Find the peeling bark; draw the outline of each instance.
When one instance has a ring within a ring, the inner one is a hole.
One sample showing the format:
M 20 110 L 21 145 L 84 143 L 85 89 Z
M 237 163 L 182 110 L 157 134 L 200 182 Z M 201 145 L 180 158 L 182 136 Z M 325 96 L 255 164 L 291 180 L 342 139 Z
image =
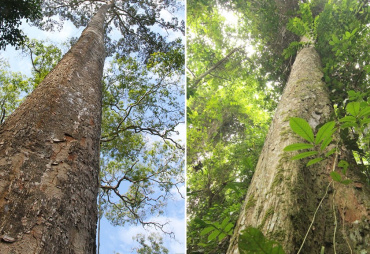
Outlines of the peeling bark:
M 227 253 L 232 254 L 239 253 L 238 246 L 238 237 L 242 230 L 248 226 L 259 228 L 267 238 L 275 240 L 282 245 L 286 253 L 290 254 L 297 253 L 311 222 L 316 209 L 326 190 L 331 179 L 329 175 L 333 166 L 333 158 L 306 168 L 307 161 L 291 161 L 292 153 L 283 151 L 285 146 L 302 141 L 291 132 L 289 124 L 290 117 L 300 117 L 306 119 L 313 128 L 328 121 L 333 112 L 326 87 L 322 80 L 320 57 L 313 47 L 301 49 L 297 56 L 286 87 L 276 112 L 257 165 L 255 173 L 251 183 Z M 312 228 L 308 235 L 301 253 L 320 253 L 321 247 L 325 246 L 325 254 L 334 253 L 333 246 L 335 216 L 338 224 L 336 231 L 336 253 L 351 253 L 350 247 L 354 253 L 367 253 L 370 242 L 369 225 L 369 187 L 361 184 L 359 178 L 352 166 L 349 177 L 355 182 L 347 186 L 337 183 L 330 185 L 328 193 L 319 210 Z M 339 155 L 341 160 L 350 157 L 343 148 Z
M 78 41 L 36 89 L 26 98 L 24 102 L 5 122 L 0 128 L 0 253 L 96 253 L 96 235 L 98 178 L 99 164 L 99 145 L 101 122 L 101 83 L 105 54 L 103 39 L 105 13 L 113 4 L 103 6 L 92 19 Z

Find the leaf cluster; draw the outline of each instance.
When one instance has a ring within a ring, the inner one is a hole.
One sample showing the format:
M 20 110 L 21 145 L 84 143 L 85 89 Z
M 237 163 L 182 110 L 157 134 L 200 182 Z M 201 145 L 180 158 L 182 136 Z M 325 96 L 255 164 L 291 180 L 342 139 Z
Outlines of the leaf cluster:
M 116 0 L 113 7 L 108 12 L 107 17 L 106 36 L 105 36 L 108 55 L 120 52 L 121 56 L 134 54 L 146 63 L 150 57 L 150 55 L 156 52 L 167 52 L 173 47 L 177 45 L 181 45 L 178 40 L 168 40 L 168 35 L 176 36 L 176 32 L 180 32 L 184 34 L 184 28 L 185 22 L 180 18 L 184 8 L 183 2 L 175 0 L 163 1 L 126 1 Z M 70 1 L 64 0 L 47 0 L 42 3 L 44 20 L 34 23 L 39 27 L 46 30 L 60 29 L 63 25 L 64 20 L 70 20 L 77 27 L 86 26 L 90 19 L 105 2 L 91 0 L 82 2 L 77 0 Z M 113 38 L 109 33 L 113 31 L 118 33 L 122 36 Z M 163 18 L 164 13 L 172 18 L 169 20 Z M 60 19 L 55 19 L 56 14 Z
M 257 254 L 261 253 L 272 254 L 285 254 L 285 253 L 281 245 L 276 242 L 272 240 L 267 239 L 259 229 L 251 227 L 247 227 L 246 229 L 242 231 L 239 237 L 238 246 L 240 254 Z
M 0 58 L 0 124 L 2 124 L 7 117 L 19 106 L 22 100 L 21 95 L 27 92 L 29 88 L 29 84 L 24 76 L 19 73 L 15 73 L 10 71 L 7 62 Z
M 263 105 L 264 94 L 257 90 L 258 83 L 253 78 L 246 75 L 237 77 L 231 74 L 233 83 L 216 77 L 208 78 L 206 83 L 202 83 L 200 88 L 195 91 L 188 99 L 187 122 L 187 158 L 188 214 L 191 218 L 188 223 L 188 247 L 191 252 L 198 252 L 202 249 L 206 253 L 219 253 L 218 251 L 226 251 L 228 241 L 228 237 L 221 238 L 215 229 L 212 236 L 218 235 L 209 241 L 208 236 L 196 234 L 213 224 L 222 223 L 225 218 L 230 218 L 230 223 L 235 224 L 246 189 L 251 179 L 267 130 L 269 115 L 261 105 Z M 198 223 L 206 220 L 209 224 Z
M 369 35 L 370 7 L 368 1 L 344 0 L 327 1 L 319 0 L 309 2 L 300 4 L 300 9 L 297 17 L 291 18 L 287 26 L 289 30 L 301 37 L 304 36 L 310 38 L 321 57 L 323 65 L 324 79 L 330 89 L 331 95 L 331 100 L 341 106 L 348 90 L 363 91 L 368 89 L 369 69 Z M 284 51 L 285 58 L 292 56 L 301 48 L 305 46 L 305 43 L 296 41 L 291 43 Z
M 317 155 L 316 158 L 312 159 L 307 162 L 306 166 L 312 165 L 321 161 L 326 157 L 328 157 L 336 151 L 336 147 L 324 154 L 325 150 L 332 141 L 334 137 L 332 137 L 336 130 L 334 121 L 327 122 L 319 128 L 318 132 L 314 135 L 313 131 L 307 121 L 301 118 L 290 118 L 290 126 L 293 131 L 301 137 L 310 143 L 298 143 L 290 145 L 284 148 L 284 151 L 293 151 L 305 149 L 309 149 L 312 151 L 307 151 L 294 156 L 291 160 L 296 160 Z
M 184 149 L 175 136 L 177 132 L 176 128 L 184 121 L 182 97 L 184 93 L 181 83 L 181 77 L 183 53 L 182 48 L 175 48 L 167 54 L 160 52 L 153 54 L 147 65 L 143 64 L 131 57 L 123 58 L 117 55 L 111 63 L 104 80 L 103 102 L 102 142 L 101 149 L 102 159 L 101 172 L 102 190 L 101 194 L 102 206 L 105 211 L 105 215 L 114 225 L 124 225 L 128 223 L 139 224 L 145 226 L 152 225 L 165 232 L 164 224 L 154 221 L 146 221 L 153 216 L 161 215 L 168 200 L 179 188 L 183 183 Z
M 152 233 L 147 237 L 143 234 L 139 234 L 133 238 L 139 243 L 141 247 L 134 248 L 134 251 L 139 254 L 167 254 L 169 253 L 168 249 L 163 246 L 163 241 L 162 237 L 158 237 L 156 234 Z
M 30 40 L 26 40 L 22 47 L 24 54 L 29 55 L 31 60 L 32 67 L 32 76 L 29 80 L 33 88 L 37 87 L 51 70 L 55 67 L 57 63 L 61 60 L 62 56 L 62 50 L 58 47 L 45 41 L 39 41 L 35 39 Z
M 27 0 L 23 1 L 3 0 L 0 7 L 0 49 L 5 49 L 7 45 L 10 45 L 18 47 L 22 45 L 26 38 L 22 31 L 18 28 L 21 24 L 21 19 L 26 19 L 27 23 L 29 20 L 33 21 L 42 17 L 41 12 L 41 0 Z

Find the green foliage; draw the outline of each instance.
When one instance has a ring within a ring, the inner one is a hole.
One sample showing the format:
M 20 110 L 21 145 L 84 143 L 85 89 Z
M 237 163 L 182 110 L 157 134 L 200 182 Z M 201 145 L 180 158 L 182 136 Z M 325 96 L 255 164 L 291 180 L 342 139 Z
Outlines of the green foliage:
M 232 230 L 234 226 L 234 224 L 230 222 L 230 218 L 224 218 L 222 222 L 221 223 L 217 222 L 212 223 L 208 223 L 204 222 L 209 226 L 205 228 L 200 232 L 200 236 L 203 236 L 209 234 L 208 237 L 208 241 L 212 241 L 217 238 L 219 242 L 220 241 L 221 241 L 228 235 L 232 236 Z
M 188 197 L 188 214 L 192 216 L 188 224 L 188 248 L 192 251 L 199 251 L 200 246 L 206 253 L 217 253 L 217 251 L 226 251 L 228 237 L 220 241 L 218 237 L 222 237 L 215 229 L 212 233 L 214 238 L 211 242 L 206 235 L 199 236 L 198 232 L 210 226 L 203 224 L 197 223 L 197 219 L 210 222 L 222 222 L 225 218 L 229 218 L 232 225 L 236 222 L 246 187 L 250 181 L 267 131 L 267 125 L 270 115 L 259 106 L 263 103 L 263 94 L 257 91 L 255 81 L 251 78 L 247 81 L 242 77 L 234 77 L 232 83 L 225 82 L 225 86 L 221 87 L 220 79 L 214 78 L 210 80 L 194 93 L 188 100 L 187 159 L 188 164 L 187 183 L 189 188 Z
M 27 92 L 29 88 L 29 84 L 24 76 L 19 73 L 15 73 L 10 71 L 7 62 L 0 58 L 0 124 L 2 124 L 5 119 L 13 112 L 15 108 L 17 108 L 22 100 L 21 97 Z
M 370 47 L 368 42 L 369 38 L 369 31 L 370 13 L 369 4 L 363 1 L 347 0 L 321 1 L 317 0 L 299 4 L 298 16 L 290 18 L 287 28 L 300 37 L 305 36 L 313 42 L 321 57 L 324 68 L 325 81 L 330 88 L 332 100 L 339 105 L 341 105 L 346 94 L 349 89 L 361 90 L 367 89 L 366 85 L 369 78 L 369 57 L 367 53 L 363 54 L 361 52 L 369 52 Z M 297 40 L 292 42 L 284 49 L 283 54 L 286 59 L 292 56 L 301 48 L 306 44 Z
M 246 229 L 242 231 L 239 237 L 238 247 L 241 254 L 258 254 L 262 253 L 271 254 L 285 254 L 285 253 L 281 245 L 274 241 L 267 239 L 259 229 L 251 227 L 247 227 Z
M 103 98 L 103 111 L 101 157 L 101 198 L 106 217 L 115 225 L 135 224 L 152 225 L 163 231 L 163 224 L 156 222 L 146 221 L 149 217 L 162 215 L 168 199 L 172 195 L 172 191 L 183 184 L 184 149 L 175 136 L 177 132 L 176 127 L 183 122 L 183 98 L 184 93 L 181 83 L 181 74 L 183 67 L 179 59 L 183 59 L 183 51 L 177 47 L 167 53 L 159 52 L 155 53 L 147 64 L 141 64 L 132 57 L 122 58 L 117 55 L 111 63 L 107 71 L 108 75 L 104 77 Z
M 304 119 L 300 118 L 292 118 L 294 117 L 290 118 L 290 126 L 293 131 L 301 137 L 308 141 L 309 142 L 314 143 L 314 135 L 312 130 L 308 123 Z
M 27 22 L 30 20 L 41 19 L 41 0 L 25 0 L 21 1 L 5 0 L 1 1 L 0 14 L 0 49 L 5 49 L 7 45 L 10 45 L 18 47 L 25 41 L 26 37 L 18 27 L 21 25 L 21 20 L 25 18 Z
M 182 18 L 184 11 L 184 2 L 175 0 L 171 0 L 162 2 L 154 1 L 143 1 L 130 0 L 126 1 L 115 1 L 113 7 L 108 13 L 106 21 L 110 23 L 106 27 L 106 35 L 105 39 L 108 56 L 118 53 L 122 56 L 134 55 L 139 61 L 147 63 L 153 53 L 158 52 L 165 52 L 175 46 L 181 46 L 180 40 L 177 40 L 181 35 L 175 33 L 180 32 L 184 34 L 184 27 L 185 23 Z M 81 26 L 85 27 L 90 19 L 106 1 L 98 1 L 90 0 L 85 2 L 65 0 L 52 0 L 44 2 L 43 19 L 35 22 L 37 26 L 45 30 L 53 30 L 61 28 L 65 20 L 69 20 L 77 27 Z M 112 39 L 109 34 L 112 31 L 120 33 L 119 38 Z M 166 12 L 168 12 L 170 19 L 164 18 Z
M 307 44 L 303 42 L 299 42 L 293 41 L 295 42 L 290 43 L 288 47 L 285 49 L 283 51 L 282 55 L 283 55 L 286 60 L 294 55 L 302 48 Z
M 151 233 L 148 237 L 142 234 L 138 234 L 137 236 L 133 237 L 141 246 L 133 249 L 139 254 L 167 254 L 169 253 L 168 249 L 163 246 L 163 239 L 156 234 L 155 233 Z M 147 239 L 149 242 L 146 241 L 146 237 Z
M 361 170 L 365 175 L 367 179 L 368 183 L 370 183 L 369 161 L 370 161 L 370 134 L 369 130 L 370 116 L 370 109 L 369 92 L 356 92 L 351 89 L 348 93 L 348 97 L 349 101 L 345 107 L 345 109 L 341 115 L 346 114 L 341 118 L 339 118 L 341 132 L 344 133 L 340 136 L 343 138 L 348 149 L 353 150 L 358 164 L 362 165 Z M 343 167 L 346 172 L 348 165 Z
M 25 54 L 30 56 L 33 69 L 32 70 L 32 78 L 29 80 L 34 89 L 38 84 L 40 84 L 47 74 L 52 70 L 62 57 L 62 51 L 56 46 L 48 43 L 44 41 L 40 41 L 34 39 L 28 40 L 23 44 L 22 48 Z
M 310 149 L 311 151 L 302 152 L 292 157 L 292 160 L 297 160 L 301 159 L 315 155 L 318 155 L 318 157 L 312 159 L 307 162 L 306 167 L 317 163 L 328 157 L 336 151 L 332 149 L 325 154 L 325 150 L 331 142 L 333 138 L 333 134 L 336 132 L 335 123 L 336 122 L 332 121 L 328 122 L 321 126 L 315 136 L 313 131 L 307 121 L 301 118 L 296 118 L 292 117 L 290 120 L 290 126 L 292 130 L 302 138 L 309 142 L 311 144 L 303 143 L 298 143 L 290 145 L 284 148 L 284 151 L 292 151 L 306 149 Z
M 368 130 L 370 121 L 370 106 L 368 102 L 363 100 L 363 96 L 367 96 L 367 93 L 357 93 L 351 90 L 348 93 L 351 100 L 355 100 L 348 103 L 345 108 L 346 115 L 339 119 L 340 125 L 339 131 L 346 130 L 345 134 L 350 132 L 357 134 L 357 142 L 359 154 L 356 155 L 362 158 L 362 163 L 365 164 L 363 168 L 363 172 L 369 180 L 369 171 L 368 166 L 370 146 L 370 135 Z M 338 148 L 333 148 L 324 154 L 324 151 L 332 141 L 334 133 L 337 131 L 334 121 L 328 122 L 321 126 L 314 138 L 313 131 L 305 120 L 300 118 L 290 118 L 290 125 L 292 130 L 302 138 L 309 142 L 311 144 L 303 143 L 297 143 L 289 145 L 284 148 L 284 151 L 293 151 L 306 149 L 310 149 L 310 151 L 300 153 L 292 157 L 292 160 L 296 160 L 301 159 L 315 155 L 319 156 L 312 159 L 305 165 L 309 166 L 319 162 L 335 153 Z M 348 179 L 343 180 L 340 173 L 333 171 L 331 174 L 332 179 L 343 184 L 348 184 L 352 181 Z M 341 160 L 337 166 L 342 169 L 342 174 L 345 175 L 349 166 L 348 162 Z M 343 136 L 341 132 L 339 136 Z
M 323 143 L 323 144 L 328 143 L 324 140 L 329 140 L 332 135 L 337 130 L 333 127 L 335 127 L 335 123 L 334 121 L 330 121 L 330 122 L 325 123 L 318 131 L 316 135 L 315 143 L 316 145 L 324 141 Z M 320 149 L 323 150 L 323 148 Z M 326 147 L 325 145 L 324 147 Z
M 345 184 L 347 185 L 347 184 L 351 183 L 351 180 L 350 179 L 342 180 L 342 179 L 341 175 L 337 172 L 336 171 L 332 171 L 330 174 L 331 177 L 334 181 Z
M 295 144 L 289 145 L 283 149 L 285 150 L 283 151 L 292 151 L 304 149 L 313 148 L 314 146 L 313 144 L 301 143 L 297 143 Z

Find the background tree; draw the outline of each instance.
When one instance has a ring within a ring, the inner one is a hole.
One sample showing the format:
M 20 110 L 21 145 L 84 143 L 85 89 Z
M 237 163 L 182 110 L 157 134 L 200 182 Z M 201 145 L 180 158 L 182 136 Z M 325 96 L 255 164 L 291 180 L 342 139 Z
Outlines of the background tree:
M 368 37 L 368 3 L 353 1 L 333 1 L 329 3 L 322 1 L 314 1 L 307 3 L 280 1 L 252 1 L 234 2 L 222 1 L 205 3 L 211 6 L 203 9 L 204 13 L 210 13 L 212 9 L 232 11 L 240 18 L 239 25 L 251 40 L 247 41 L 253 45 L 256 53 L 249 58 L 258 65 L 249 74 L 260 82 L 262 78 L 270 82 L 261 82 L 260 88 L 273 107 L 285 85 L 297 50 L 308 44 L 299 41 L 299 37 L 306 35 L 313 37 L 324 67 L 324 78 L 330 90 L 330 104 L 336 108 L 336 119 L 342 119 L 345 114 L 350 114 L 347 108 L 348 99 L 359 101 L 354 104 L 366 108 L 368 80 L 367 69 L 369 58 L 360 51 L 353 50 L 351 56 L 357 67 L 351 71 L 356 77 L 356 81 L 360 88 L 357 92 L 350 91 L 354 80 L 339 85 L 336 75 L 343 71 L 343 64 L 338 56 L 346 55 L 348 48 L 366 47 L 362 41 Z M 238 238 L 243 228 L 249 225 L 260 228 L 267 237 L 282 243 L 288 253 L 297 252 L 307 230 L 318 202 L 314 202 L 322 197 L 319 193 L 325 193 L 325 187 L 330 181 L 325 180 L 326 185 L 315 185 L 319 178 L 313 178 L 309 175 L 300 176 L 296 182 L 294 166 L 290 169 L 283 163 L 281 167 L 286 173 L 285 178 L 277 171 L 273 174 L 265 174 L 266 170 L 261 170 L 252 182 L 258 179 L 263 182 L 252 184 L 258 188 L 249 189 L 248 193 L 268 193 L 255 200 L 251 194 L 246 198 L 229 253 L 238 253 Z M 335 245 L 332 240 L 313 245 L 315 237 L 324 232 L 330 232 L 337 236 L 337 250 L 349 251 L 345 236 L 353 233 L 346 227 L 354 221 L 344 216 L 342 208 L 349 210 L 358 207 L 358 203 L 349 205 L 344 203 L 354 198 L 349 193 L 366 204 L 367 186 L 357 191 L 355 183 L 344 188 L 343 184 L 335 187 L 335 195 L 329 194 L 329 201 L 335 196 L 335 201 L 326 203 L 326 209 L 338 219 L 338 228 L 344 226 L 339 224 L 339 218 L 345 221 L 345 233 L 336 233 L 329 221 L 335 220 L 327 217 L 328 225 L 321 221 L 315 224 L 316 234 L 309 234 L 303 250 L 304 253 L 317 252 L 323 245 L 329 253 Z M 343 139 L 339 142 L 349 151 L 354 151 L 355 158 L 364 160 L 357 160 L 357 165 L 350 159 L 345 159 L 353 166 L 353 181 L 366 185 L 366 180 L 357 177 L 367 173 L 367 148 L 363 141 L 368 139 L 363 131 L 369 119 L 362 119 L 360 124 L 347 124 L 340 132 Z M 293 200 L 306 205 L 299 215 L 293 216 L 275 209 L 277 205 L 284 207 L 284 202 L 277 201 L 272 206 L 269 200 L 285 198 Z M 198 226 L 204 229 L 201 234 L 206 236 L 198 246 L 212 243 L 212 239 L 220 240 L 219 233 L 208 225 L 199 221 Z M 305 233 L 295 233 L 295 240 L 284 242 L 285 237 L 294 231 L 281 231 L 277 225 L 284 221 L 290 223 L 301 229 Z M 264 149 L 266 153 L 261 155 L 260 161 L 266 160 L 284 148 L 277 148 L 272 152 L 273 145 L 267 142 Z M 305 101 L 294 106 L 296 109 L 284 117 L 276 113 L 274 119 L 289 121 L 289 117 L 298 116 L 299 106 L 309 102 Z M 297 171 L 329 177 L 329 172 L 325 173 L 314 166 Z M 285 191 L 269 191 L 270 185 L 284 188 L 289 186 L 303 192 Z M 352 251 L 360 251 L 365 245 L 353 239 L 349 243 L 352 247 Z M 214 48 L 213 41 L 200 35 L 206 43 L 204 51 Z M 249 239 L 246 232 L 239 240 L 239 249 L 242 245 L 242 252 L 247 250 L 241 239 Z M 289 133 L 289 128 L 274 136 L 270 133 L 272 140 L 276 141 L 285 133 Z M 312 116 L 300 115 L 313 125 Z M 301 180 L 314 183 L 305 188 Z M 278 130 L 276 122 L 271 128 L 270 132 Z M 342 152 L 341 159 L 352 152 Z M 360 217 L 363 211 L 361 207 L 356 214 Z M 313 96 L 317 91 L 312 90 L 307 96 Z M 361 225 L 352 230 L 365 230 Z M 204 63 L 194 62 L 195 66 L 200 67 Z M 297 96 L 287 102 L 292 105 Z M 346 134 L 349 126 L 350 133 L 360 138 Z M 258 223 L 251 222 L 252 218 L 258 218 Z M 204 248 L 197 247 L 197 252 L 203 252 Z M 311 103 L 306 113 L 315 106 Z M 208 203 L 205 198 L 197 203 Z M 219 33 L 224 33 L 225 29 L 218 29 Z M 192 100 L 196 100 L 198 94 L 194 94 Z M 342 26 L 333 26 L 338 21 Z M 315 193 L 306 193 L 310 188 Z M 340 78 L 349 77 L 343 73 Z M 308 205 L 311 199 L 315 205 Z M 299 183 L 294 188 L 292 182 Z M 360 225 L 367 219 L 365 215 Z M 197 147 L 193 153 L 202 149 Z M 333 38 L 341 38 L 341 42 Z M 196 16 L 201 21 L 201 15 Z M 190 43 L 197 44 L 195 40 Z M 188 241 L 189 245 L 195 243 Z M 360 35 L 355 33 L 360 30 Z M 332 52 L 337 52 L 334 57 Z M 338 196 L 341 191 L 343 196 Z M 268 162 L 268 166 L 274 165 Z M 221 226 L 223 221 L 219 220 Z
M 0 64 L 0 85 L 1 83 L 0 89 L 1 107 L 0 109 L 1 113 L 0 124 L 2 124 L 7 117 L 13 112 L 15 108 L 17 108 L 20 102 L 20 94 L 27 91 L 29 86 L 24 77 L 19 73 L 14 73 L 10 71 L 9 66 L 5 60 L 0 59 L 1 63 Z
M 28 21 L 32 21 L 41 18 L 41 1 L 37 0 L 17 1 L 6 0 L 2 0 L 0 10 L 0 49 L 5 49 L 8 44 L 15 46 L 19 46 L 23 43 L 26 38 L 20 29 L 18 28 L 21 24 L 21 19 L 25 19 Z
M 143 254 L 169 254 L 168 249 L 167 249 L 161 245 L 163 244 L 162 238 L 159 237 L 154 234 L 151 234 L 148 236 L 149 244 L 145 241 L 146 239 L 144 235 L 140 234 L 134 239 L 142 246 L 140 248 L 136 248 L 136 253 Z
M 222 9 L 215 6 L 208 6 L 207 3 L 197 1 L 188 3 L 188 26 L 187 67 L 188 71 L 187 132 L 187 177 L 188 197 L 187 201 L 189 218 L 187 232 L 187 242 L 190 253 L 215 253 L 226 252 L 228 244 L 228 238 L 236 221 L 242 200 L 245 194 L 243 187 L 250 182 L 259 152 L 262 146 L 270 114 L 259 105 L 270 107 L 270 103 L 264 100 L 265 94 L 259 89 L 258 80 L 265 83 L 265 79 L 250 75 L 252 61 L 247 47 L 238 46 L 239 40 L 248 37 L 248 33 L 239 34 L 236 26 L 226 22 Z

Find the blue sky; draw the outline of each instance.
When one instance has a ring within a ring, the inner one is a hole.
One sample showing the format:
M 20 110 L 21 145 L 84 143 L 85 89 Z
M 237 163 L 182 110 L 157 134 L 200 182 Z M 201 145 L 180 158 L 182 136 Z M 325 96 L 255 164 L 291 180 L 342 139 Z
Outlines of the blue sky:
M 124 227 L 113 227 L 107 220 L 103 218 L 101 222 L 100 239 L 100 254 L 111 254 L 115 252 L 120 254 L 133 253 L 133 248 L 138 246 L 132 238 L 139 233 L 149 234 L 154 229 L 143 229 L 142 226 L 128 225 Z M 185 201 L 174 191 L 173 199 L 169 201 L 163 217 L 151 218 L 151 220 L 163 222 L 170 221 L 166 229 L 175 232 L 176 240 L 164 235 L 164 244 L 171 254 L 185 253 Z M 79 37 L 84 27 L 77 28 L 72 25 L 72 23 L 67 21 L 61 31 L 57 32 L 48 32 L 42 31 L 34 27 L 31 27 L 27 24 L 23 23 L 21 28 L 31 39 L 46 40 L 58 46 L 69 38 L 74 37 Z M 29 57 L 23 55 L 21 51 L 17 51 L 12 47 L 8 46 L 5 52 L 0 50 L 0 56 L 9 62 L 11 70 L 15 72 L 21 72 L 29 77 L 31 73 L 32 66 Z M 182 124 L 176 128 L 181 134 L 175 139 L 181 139 L 185 144 L 185 124 Z M 181 191 L 183 196 L 185 196 L 185 187 L 182 186 Z M 169 36 L 179 36 L 175 34 Z

